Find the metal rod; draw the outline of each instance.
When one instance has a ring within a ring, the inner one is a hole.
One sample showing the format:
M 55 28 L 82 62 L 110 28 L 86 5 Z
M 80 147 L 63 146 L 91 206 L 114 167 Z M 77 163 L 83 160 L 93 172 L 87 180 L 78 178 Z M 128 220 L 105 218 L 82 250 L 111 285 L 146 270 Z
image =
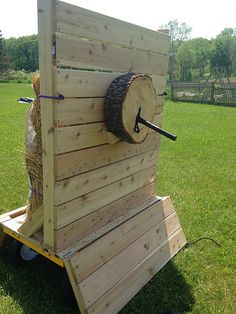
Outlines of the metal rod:
M 174 141 L 177 139 L 177 136 L 157 126 L 148 121 L 144 120 L 139 114 L 136 119 L 136 123 L 140 123 L 152 129 L 157 132 Z

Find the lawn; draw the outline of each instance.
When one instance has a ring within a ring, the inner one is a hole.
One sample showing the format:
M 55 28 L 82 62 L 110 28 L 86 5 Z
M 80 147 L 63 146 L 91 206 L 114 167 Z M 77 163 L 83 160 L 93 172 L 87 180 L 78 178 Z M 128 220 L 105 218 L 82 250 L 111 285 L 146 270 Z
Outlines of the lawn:
M 177 103 L 166 101 L 164 113 L 164 128 L 178 135 L 177 141 L 173 142 L 167 139 L 162 138 L 159 166 L 159 177 L 157 190 L 159 195 L 171 195 L 188 241 L 191 242 L 202 237 L 209 237 L 220 243 L 221 247 L 209 240 L 202 240 L 184 249 L 156 275 L 153 279 L 121 312 L 125 314 L 136 313 L 144 314 L 173 313 L 236 313 L 236 151 L 236 108 L 222 107 L 201 104 Z M 1 146 L 0 157 L 0 213 L 22 206 L 26 202 L 28 190 L 22 151 L 23 151 L 25 116 L 27 105 L 20 105 L 15 100 L 21 96 L 33 96 L 30 84 L 0 84 L 0 142 Z M 7 253 L 3 252 L 0 258 L 0 313 L 25 313 L 29 314 L 46 313 L 76 313 L 76 311 L 65 309 L 60 303 L 62 292 L 58 284 L 59 270 L 48 262 L 44 260 L 27 268 L 17 268 L 7 262 Z

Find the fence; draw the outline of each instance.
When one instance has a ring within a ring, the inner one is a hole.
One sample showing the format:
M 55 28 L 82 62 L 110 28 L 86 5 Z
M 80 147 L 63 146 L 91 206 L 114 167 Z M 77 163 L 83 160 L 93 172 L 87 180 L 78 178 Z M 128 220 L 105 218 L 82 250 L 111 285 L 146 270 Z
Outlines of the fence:
M 171 96 L 172 100 L 179 101 L 190 102 L 203 103 L 207 103 L 226 106 L 236 106 L 236 84 L 227 84 L 205 83 L 193 83 L 195 82 L 187 83 L 171 83 Z

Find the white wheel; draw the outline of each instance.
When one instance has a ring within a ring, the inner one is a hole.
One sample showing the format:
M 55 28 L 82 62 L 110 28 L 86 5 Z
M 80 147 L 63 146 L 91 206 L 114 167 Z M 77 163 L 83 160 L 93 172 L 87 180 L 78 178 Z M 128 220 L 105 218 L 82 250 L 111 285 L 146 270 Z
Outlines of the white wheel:
M 38 253 L 33 250 L 25 245 L 23 244 L 21 247 L 20 253 L 21 257 L 24 261 L 31 261 L 37 257 L 38 255 Z

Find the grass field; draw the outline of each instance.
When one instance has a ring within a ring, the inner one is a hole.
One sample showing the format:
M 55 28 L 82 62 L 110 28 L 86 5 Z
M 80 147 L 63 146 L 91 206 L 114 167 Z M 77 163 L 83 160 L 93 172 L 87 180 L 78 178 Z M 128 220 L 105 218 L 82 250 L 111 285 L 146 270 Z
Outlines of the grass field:
M 142 314 L 199 313 L 236 313 L 236 108 L 220 107 L 196 104 L 174 103 L 167 101 L 164 113 L 164 128 L 178 135 L 177 142 L 172 142 L 167 139 L 162 138 L 159 166 L 159 178 L 157 191 L 159 195 L 171 195 L 189 243 L 201 237 L 210 237 L 221 244 L 220 248 L 209 240 L 200 241 L 182 251 L 158 273 L 150 283 L 122 310 L 122 314 L 138 313 Z M 30 84 L 0 84 L 0 142 L 1 146 L 0 155 L 0 213 L 22 206 L 26 202 L 28 190 L 22 152 L 23 146 L 26 105 L 19 105 L 15 100 L 21 96 L 32 96 Z M 17 268 L 7 262 L 7 255 L 4 251 L 0 257 L 0 313 L 28 314 L 47 313 L 77 313 L 73 310 L 65 309 L 61 304 L 62 292 L 58 284 L 59 270 L 45 260 L 26 268 Z

